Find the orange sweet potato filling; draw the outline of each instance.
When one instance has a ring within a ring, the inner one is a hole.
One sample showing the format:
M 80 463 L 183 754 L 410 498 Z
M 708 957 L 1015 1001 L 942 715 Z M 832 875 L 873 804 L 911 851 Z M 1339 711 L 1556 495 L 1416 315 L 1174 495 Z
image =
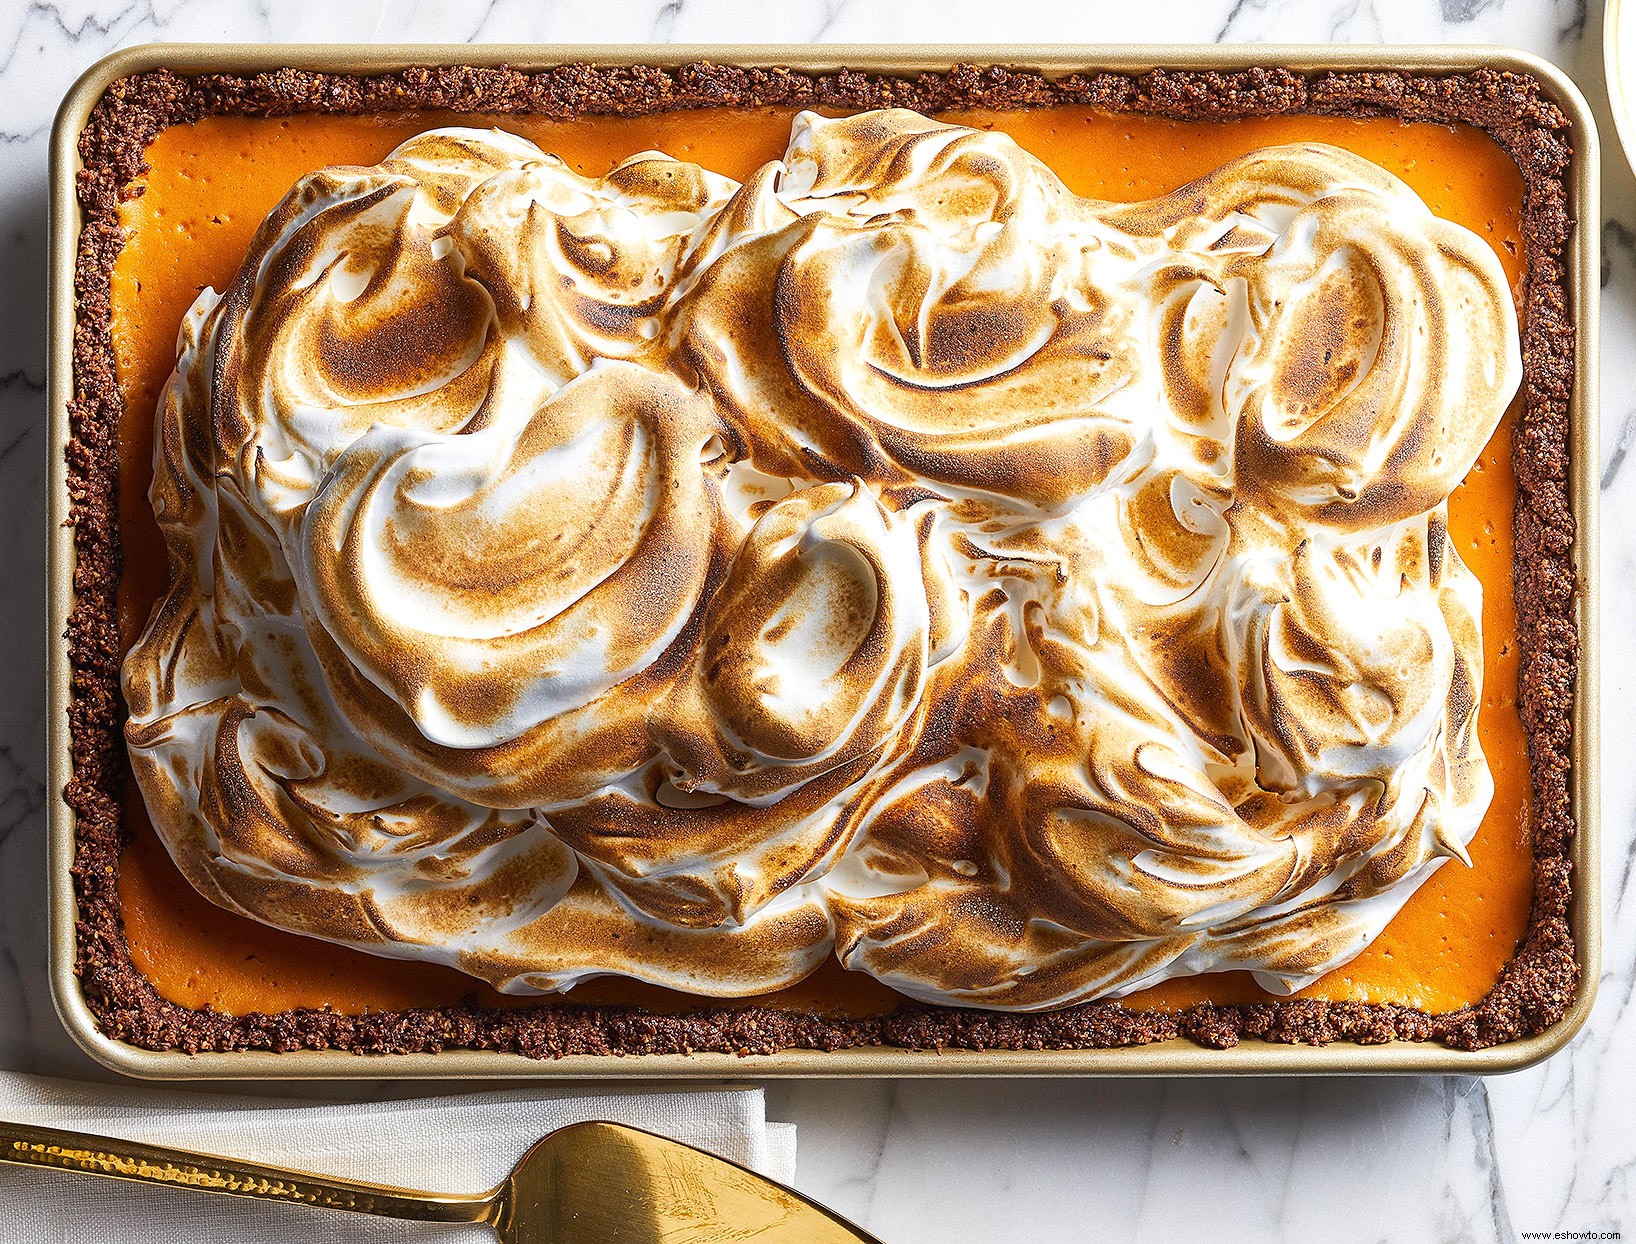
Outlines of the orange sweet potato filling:
M 328 164 L 373 164 L 411 135 L 440 124 L 501 125 L 560 155 L 584 175 L 599 175 L 629 153 L 655 148 L 739 179 L 783 151 L 791 115 L 786 109 L 680 112 L 648 118 L 591 118 L 575 122 L 423 114 L 352 118 L 308 114 L 284 119 L 216 118 L 168 129 L 149 146 L 144 192 L 121 209 L 128 236 L 113 276 L 114 342 L 126 411 L 120 431 L 120 518 L 126 558 L 120 593 L 121 624 L 128 647 L 164 586 L 163 548 L 148 502 L 153 411 L 172 365 L 179 321 L 201 287 L 226 288 L 259 223 L 299 176 Z M 1309 987 L 1301 996 L 1405 1004 L 1440 1013 L 1476 1001 L 1490 989 L 1526 931 L 1531 889 L 1527 752 L 1517 705 L 1518 659 L 1513 591 L 1513 410 L 1451 502 L 1450 526 L 1462 555 L 1484 585 L 1485 690 L 1478 727 L 1497 784 L 1493 803 L 1470 849 L 1473 867 L 1446 864 L 1416 893 L 1379 939 L 1357 959 Z M 1008 131 L 1082 195 L 1118 201 L 1162 195 L 1247 151 L 1272 143 L 1315 139 L 1348 148 L 1406 180 L 1436 212 L 1489 240 L 1520 296 L 1522 181 L 1513 162 L 1476 129 L 1382 119 L 1270 118 L 1222 122 L 1174 122 L 1059 107 L 1038 112 L 955 113 L 946 119 Z M 131 840 L 120 869 L 121 910 L 135 963 L 166 998 L 189 1007 L 212 1006 L 231 1013 L 325 1006 L 345 1012 L 451 1004 L 473 994 L 486 1003 L 515 1002 L 449 968 L 387 959 L 281 932 L 216 908 L 187 886 L 149 826 L 134 786 L 126 804 Z M 882 986 L 831 964 L 795 988 L 763 999 L 769 1003 L 857 1015 L 889 1010 L 896 997 Z M 1177 980 L 1131 996 L 1128 1005 L 1176 1008 L 1201 1000 L 1229 1003 L 1268 999 L 1245 973 Z M 666 1011 L 720 1005 L 625 982 L 584 985 L 574 1000 L 639 1002 Z

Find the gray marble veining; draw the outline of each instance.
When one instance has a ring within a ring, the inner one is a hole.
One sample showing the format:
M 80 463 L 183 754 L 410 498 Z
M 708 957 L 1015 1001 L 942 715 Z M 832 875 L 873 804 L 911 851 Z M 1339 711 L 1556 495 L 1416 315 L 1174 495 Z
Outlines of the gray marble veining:
M 769 1113 L 801 1125 L 801 1186 L 898 1244 L 945 1241 L 1226 1239 L 1260 1241 L 1517 1241 L 1527 1232 L 1636 1230 L 1636 768 L 1623 753 L 1636 731 L 1636 601 L 1636 185 L 1607 133 L 1603 349 L 1605 961 L 1598 1008 L 1570 1051 L 1537 1068 L 1503 1078 L 1145 1082 L 814 1082 L 772 1085 Z M 1149 42 L 1178 40 L 1507 43 L 1540 53 L 1571 71 L 1600 107 L 1600 4 L 1583 0 L 1015 0 L 918 0 L 887 5 L 866 0 L 663 0 L 323 3 L 319 0 L 0 0 L 0 513 L 0 1030 L 0 1066 L 92 1078 L 101 1075 L 59 1030 L 45 979 L 43 781 L 44 282 L 46 149 L 52 111 L 72 79 L 107 51 L 144 40 L 681 41 Z M 401 1091 L 378 1083 L 321 1090 L 374 1097 Z

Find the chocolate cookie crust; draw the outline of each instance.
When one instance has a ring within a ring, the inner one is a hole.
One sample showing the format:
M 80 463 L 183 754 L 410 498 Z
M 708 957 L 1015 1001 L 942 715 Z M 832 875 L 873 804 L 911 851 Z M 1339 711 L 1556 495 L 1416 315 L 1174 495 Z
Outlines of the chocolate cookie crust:
M 77 193 L 85 215 L 75 266 L 74 386 L 67 464 L 76 564 L 69 622 L 71 779 L 63 792 L 77 819 L 73 875 L 78 904 L 76 974 L 104 1033 L 145 1049 L 186 1051 L 344 1049 L 360 1053 L 412 1053 L 458 1048 L 506 1051 L 534 1057 L 715 1051 L 743 1054 L 880 1045 L 919 1049 L 1102 1049 L 1183 1037 L 1220 1049 L 1251 1035 L 1283 1043 L 1431 1041 L 1471 1050 L 1541 1033 L 1572 1005 L 1579 974 L 1567 917 L 1572 888 L 1569 848 L 1575 828 L 1568 782 L 1578 642 L 1569 498 L 1569 402 L 1576 358 L 1567 287 L 1569 121 L 1530 76 L 1487 70 L 1445 77 L 1380 71 L 1302 75 L 1269 67 L 1230 73 L 1158 70 L 1141 76 L 1101 73 L 1056 78 L 969 65 L 909 78 L 853 71 L 829 74 L 696 63 L 679 68 L 567 66 L 536 72 L 474 67 L 425 68 L 364 77 L 289 69 L 255 75 L 146 73 L 111 83 L 80 136 Z M 123 240 L 117 206 L 139 193 L 146 145 L 167 126 L 219 115 L 270 117 L 302 112 L 361 114 L 426 110 L 575 117 L 769 105 L 917 109 L 1088 107 L 1182 119 L 1218 120 L 1283 113 L 1469 123 L 1489 133 L 1517 162 L 1525 185 L 1523 231 L 1528 258 L 1522 309 L 1523 410 L 1512 451 L 1518 484 L 1515 530 L 1521 712 L 1529 741 L 1535 886 L 1527 938 L 1489 995 L 1474 1006 L 1439 1015 L 1396 1006 L 1300 1000 L 1245 1006 L 1200 1005 L 1172 1014 L 1099 1001 L 1040 1015 L 904 1004 L 885 1018 L 843 1019 L 747 1005 L 676 1016 L 569 1002 L 514 1010 L 462 1006 L 350 1016 L 310 1009 L 241 1016 L 184 1008 L 163 999 L 133 963 L 122 927 L 117 886 L 126 773 L 116 596 L 122 558 L 117 516 L 117 434 L 123 403 L 115 372 L 109 280 Z

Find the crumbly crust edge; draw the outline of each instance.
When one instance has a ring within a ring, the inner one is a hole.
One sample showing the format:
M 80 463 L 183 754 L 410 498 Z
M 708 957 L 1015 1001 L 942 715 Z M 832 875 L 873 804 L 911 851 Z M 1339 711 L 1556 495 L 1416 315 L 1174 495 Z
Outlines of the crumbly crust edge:
M 359 1053 L 423 1053 L 455 1048 L 503 1051 L 541 1059 L 579 1055 L 726 1052 L 744 1055 L 882 1045 L 914 1049 L 1099 1050 L 1181 1037 L 1222 1049 L 1250 1036 L 1281 1043 L 1424 1041 L 1470 1050 L 1539 1034 L 1561 1019 L 1573 1003 L 1580 973 L 1568 920 L 1575 825 L 1569 784 L 1577 647 L 1568 417 L 1576 348 L 1568 291 L 1570 123 L 1528 75 L 1491 70 L 1444 76 L 1397 72 L 1181 71 L 1076 74 L 1058 78 L 970 64 L 908 78 L 846 70 L 830 74 L 700 63 L 675 68 L 567 65 L 541 71 L 452 66 L 366 76 L 283 69 L 254 75 L 145 73 L 110 83 L 82 132 L 76 190 L 84 215 L 74 269 L 73 391 L 66 465 L 75 553 L 74 600 L 65 634 L 70 661 L 70 779 L 63 793 L 76 818 L 72 874 L 78 906 L 75 973 L 103 1033 L 143 1049 L 185 1051 L 342 1049 Z M 1223 119 L 1289 113 L 1467 123 L 1485 130 L 1517 161 L 1525 186 L 1523 230 L 1529 261 L 1522 308 L 1523 412 L 1512 451 L 1518 483 L 1515 531 L 1521 710 L 1529 741 L 1535 884 L 1528 935 L 1493 990 L 1474 1006 L 1439 1015 L 1393 1005 L 1292 1000 L 1245 1006 L 1201 1004 L 1173 1014 L 1098 1001 L 1047 1014 L 1013 1014 L 905 1003 L 885 1017 L 838 1018 L 750 1005 L 679 1015 L 571 1003 L 511 1010 L 467 1005 L 350 1016 L 314 1009 L 236 1016 L 167 1002 L 133 963 L 121 921 L 117 885 L 126 779 L 116 591 L 122 564 L 117 502 L 117 433 L 123 405 L 115 371 L 109 282 L 123 241 L 118 204 L 140 193 L 146 145 L 166 127 L 214 115 L 278 116 L 301 112 L 384 113 L 438 109 L 489 114 L 638 115 L 685 109 L 770 105 L 938 109 L 1084 106 L 1182 119 Z

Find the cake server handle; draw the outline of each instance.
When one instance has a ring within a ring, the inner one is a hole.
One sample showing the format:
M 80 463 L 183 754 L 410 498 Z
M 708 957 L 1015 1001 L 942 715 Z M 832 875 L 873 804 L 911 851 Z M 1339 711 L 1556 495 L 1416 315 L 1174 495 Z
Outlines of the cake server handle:
M 496 1192 L 468 1194 L 429 1193 L 285 1169 L 237 1159 L 178 1150 L 152 1144 L 0 1120 L 0 1162 L 65 1170 L 122 1180 L 423 1222 L 466 1223 L 492 1222 L 498 1206 Z

